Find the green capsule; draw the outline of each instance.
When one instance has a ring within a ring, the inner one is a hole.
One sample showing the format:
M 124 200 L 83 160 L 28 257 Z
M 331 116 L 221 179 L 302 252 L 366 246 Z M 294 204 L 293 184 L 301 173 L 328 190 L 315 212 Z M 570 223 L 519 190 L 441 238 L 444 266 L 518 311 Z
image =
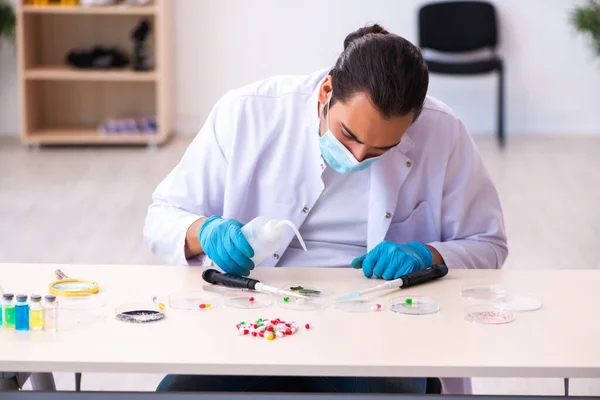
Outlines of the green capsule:
M 289 297 L 285 297 L 283 298 L 284 302 L 287 302 L 285 303 L 289 302 Z
M 406 304 L 411 305 L 413 302 L 414 301 L 410 298 L 407 298 L 406 300 Z

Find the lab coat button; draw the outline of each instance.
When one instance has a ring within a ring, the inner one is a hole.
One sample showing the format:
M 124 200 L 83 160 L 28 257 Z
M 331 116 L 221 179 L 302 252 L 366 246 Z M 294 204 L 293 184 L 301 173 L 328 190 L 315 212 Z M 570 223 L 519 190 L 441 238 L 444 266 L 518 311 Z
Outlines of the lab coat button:
M 278 253 L 276 253 L 272 256 L 276 259 L 280 259 L 278 258 L 280 257 Z
M 406 164 L 407 167 L 410 168 L 412 167 L 412 163 L 411 161 L 407 161 Z
M 388 219 L 390 219 L 392 216 L 392 214 L 388 212 L 385 214 L 385 218 Z
M 309 208 L 307 207 L 303 207 L 302 210 L 302 212 L 306 214 L 307 212 L 308 214 Z

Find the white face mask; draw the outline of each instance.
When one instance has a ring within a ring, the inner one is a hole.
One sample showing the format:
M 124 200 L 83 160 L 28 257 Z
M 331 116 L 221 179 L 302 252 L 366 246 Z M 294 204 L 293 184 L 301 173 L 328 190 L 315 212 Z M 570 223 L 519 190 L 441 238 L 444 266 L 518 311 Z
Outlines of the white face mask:
M 319 144 L 322 155 L 325 160 L 333 169 L 342 174 L 361 171 L 369 167 L 374 162 L 378 160 L 380 156 L 375 157 L 359 162 L 353 155 L 337 138 L 330 129 L 329 124 L 329 108 L 331 99 L 331 95 L 327 104 L 327 132 L 319 138 Z

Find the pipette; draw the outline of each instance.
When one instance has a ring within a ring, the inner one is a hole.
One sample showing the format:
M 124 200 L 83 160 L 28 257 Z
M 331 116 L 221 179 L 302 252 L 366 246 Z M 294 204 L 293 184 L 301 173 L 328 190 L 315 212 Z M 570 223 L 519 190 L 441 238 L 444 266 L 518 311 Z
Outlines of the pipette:
M 439 264 L 404 276 L 398 279 L 389 281 L 368 289 L 351 293 L 336 299 L 336 302 L 352 300 L 367 294 L 387 290 L 399 288 L 405 288 L 431 281 L 445 276 L 448 272 L 448 268 L 444 265 Z
M 222 273 L 214 269 L 208 269 L 203 272 L 202 276 L 205 281 L 212 284 L 219 284 L 227 287 L 238 288 L 242 288 L 289 297 L 309 299 L 309 297 L 292 291 L 288 291 L 265 285 L 258 280 Z

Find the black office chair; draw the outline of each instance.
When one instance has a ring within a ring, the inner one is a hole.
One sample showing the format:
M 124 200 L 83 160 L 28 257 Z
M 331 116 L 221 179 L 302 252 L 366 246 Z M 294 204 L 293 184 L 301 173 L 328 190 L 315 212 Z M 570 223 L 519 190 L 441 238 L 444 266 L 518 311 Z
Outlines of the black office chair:
M 497 137 L 501 148 L 505 143 L 504 120 L 504 74 L 503 61 L 496 53 L 498 42 L 497 15 L 493 5 L 483 1 L 446 1 L 424 5 L 419 12 L 419 45 L 423 50 L 430 49 L 441 53 L 456 54 L 486 49 L 491 50 L 491 56 L 473 61 L 461 61 L 451 62 L 426 59 L 427 64 L 431 73 L 455 75 L 476 75 L 497 72 L 499 77 L 497 120 Z

